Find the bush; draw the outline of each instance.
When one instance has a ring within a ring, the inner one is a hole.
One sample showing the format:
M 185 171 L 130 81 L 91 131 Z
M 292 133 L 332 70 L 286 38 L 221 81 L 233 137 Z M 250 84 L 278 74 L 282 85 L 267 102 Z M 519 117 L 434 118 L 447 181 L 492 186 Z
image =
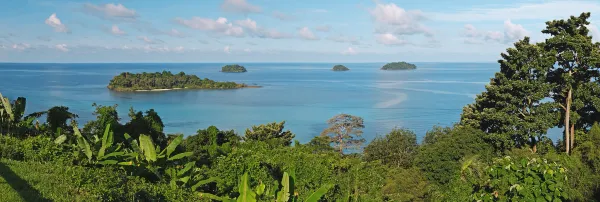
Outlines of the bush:
M 140 178 L 128 178 L 124 172 L 107 167 L 103 168 L 89 168 L 77 166 L 68 166 L 50 163 L 25 162 L 9 160 L 0 160 L 0 196 L 0 201 L 42 201 L 46 200 L 57 201 L 189 201 L 197 201 L 202 200 L 198 195 L 190 191 L 181 189 L 172 189 L 166 184 L 162 183 L 152 184 Z
M 365 160 L 370 161 L 377 160 L 381 160 L 384 164 L 399 168 L 410 168 L 413 164 L 413 160 L 418 150 L 415 133 L 406 129 L 395 129 L 383 137 L 377 137 L 365 147 L 364 152 Z
M 74 158 L 71 151 L 64 145 L 55 144 L 51 138 L 38 136 L 23 139 L 7 136 L 0 136 L 0 158 L 18 160 L 42 162 L 48 162 L 52 161 L 70 163 Z
M 415 163 L 425 174 L 428 180 L 439 185 L 446 184 L 452 179 L 459 175 L 461 159 L 471 156 L 476 155 L 484 162 L 489 161 L 493 153 L 492 148 L 489 144 L 485 143 L 483 139 L 484 133 L 478 129 L 466 128 L 455 128 L 447 133 L 449 134 L 439 136 L 436 141 L 430 144 L 423 145 L 415 159 Z

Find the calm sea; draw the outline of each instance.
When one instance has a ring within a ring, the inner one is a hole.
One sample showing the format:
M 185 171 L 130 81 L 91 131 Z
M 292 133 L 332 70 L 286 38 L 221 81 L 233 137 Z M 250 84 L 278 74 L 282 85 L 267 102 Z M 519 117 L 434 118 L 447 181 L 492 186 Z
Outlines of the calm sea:
M 198 64 L 24 64 L 0 63 L 0 92 L 12 99 L 21 96 L 28 98 L 27 113 L 44 110 L 57 105 L 67 106 L 80 116 L 79 122 L 83 123 L 94 118 L 92 103 L 107 105 L 117 104 L 122 121 L 126 121 L 128 109 L 132 106 L 137 110 L 155 109 L 162 118 L 168 133 L 194 134 L 198 129 L 214 125 L 221 129 L 235 129 L 240 135 L 251 126 L 276 121 L 286 121 L 286 128 L 295 133 L 298 140 L 305 143 L 318 134 L 326 127 L 326 120 L 340 112 L 363 117 L 365 121 L 364 137 L 369 140 L 378 135 L 382 135 L 397 127 L 404 127 L 415 131 L 420 140 L 433 125 L 448 126 L 458 121 L 463 106 L 473 102 L 475 95 L 484 90 L 484 86 L 498 69 L 497 63 L 417 63 L 418 69 L 413 71 L 382 71 L 378 69 L 385 63 L 362 63 L 344 64 L 352 70 L 345 72 L 334 72 L 330 70 L 334 64 L 318 63 L 241 63 L 248 69 L 248 73 L 221 73 L 219 68 L 225 64 L 202 63 Z M 181 71 L 220 81 L 232 81 L 259 85 L 264 87 L 232 90 L 201 90 L 125 93 L 110 92 L 106 87 L 111 78 L 121 72 L 155 72 L 164 70 L 176 73 Z

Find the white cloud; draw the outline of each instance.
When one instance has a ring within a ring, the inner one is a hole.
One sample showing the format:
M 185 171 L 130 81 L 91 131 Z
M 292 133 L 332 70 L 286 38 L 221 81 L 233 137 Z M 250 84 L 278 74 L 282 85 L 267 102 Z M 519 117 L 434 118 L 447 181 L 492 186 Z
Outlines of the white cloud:
M 509 19 L 504 22 L 504 32 L 494 31 L 483 31 L 476 29 L 472 24 L 465 24 L 463 34 L 464 42 L 468 44 L 482 44 L 485 42 L 495 42 L 508 44 L 522 39 L 530 33 L 524 29 L 522 25 L 512 23 Z
M 126 33 L 120 29 L 117 25 L 113 25 L 111 29 L 111 33 L 115 35 L 125 35 Z
M 184 50 L 185 50 L 183 46 L 180 46 L 176 47 L 172 50 L 175 52 L 184 52 Z
M 369 10 L 370 13 L 374 20 L 378 25 L 376 32 L 381 34 L 390 33 L 401 35 L 413 35 L 422 34 L 428 37 L 433 37 L 432 31 L 421 23 L 426 20 L 425 14 L 418 10 L 408 11 L 400 7 L 393 3 L 388 4 L 384 4 L 378 3 L 375 8 Z
M 230 46 L 225 46 L 223 50 L 224 52 L 228 54 L 231 53 Z
M 206 18 L 194 17 L 188 20 L 179 18 L 175 19 L 178 23 L 193 29 L 196 29 L 205 31 L 209 31 L 229 36 L 240 37 L 244 37 L 244 32 L 242 27 L 232 25 L 234 24 L 228 22 L 227 18 L 220 17 L 216 20 Z
M 502 21 L 508 18 L 515 20 L 539 20 L 562 19 L 573 15 L 577 16 L 583 12 L 600 13 L 600 3 L 597 1 L 583 1 L 579 0 L 573 1 L 545 1 L 541 3 L 511 4 L 508 7 L 504 6 L 492 5 L 487 8 L 480 8 L 462 9 L 458 12 L 450 13 L 452 12 L 426 13 L 426 16 L 430 16 L 437 21 L 475 22 L 476 21 Z
M 348 48 L 342 51 L 341 54 L 346 55 L 356 55 L 357 53 L 357 51 L 351 47 L 348 47 Z
M 121 4 L 110 4 L 96 5 L 88 3 L 84 4 L 84 13 L 97 16 L 106 19 L 114 20 L 135 21 L 139 16 L 135 10 L 129 9 Z
M 295 17 L 292 16 L 278 11 L 275 11 L 272 13 L 273 17 L 274 17 L 282 21 L 288 21 L 295 20 Z
M 60 51 L 64 52 L 68 52 L 70 50 L 68 49 L 66 44 L 58 44 L 54 46 L 56 47 L 55 48 Z
M 326 39 L 336 42 L 341 43 L 350 43 L 355 45 L 359 45 L 360 43 L 359 39 L 358 37 L 354 37 L 346 36 L 339 34 L 341 35 L 331 36 L 327 37 Z
M 154 44 L 163 43 L 165 42 L 159 39 L 151 39 L 146 36 L 138 36 L 137 39 L 141 40 L 148 44 Z
M 276 30 L 272 29 L 268 29 L 258 26 L 257 22 L 249 18 L 248 18 L 244 20 L 239 20 L 235 22 L 235 24 L 246 29 L 248 31 L 249 31 L 250 35 L 253 36 L 261 38 L 264 38 L 279 39 L 292 37 L 289 34 L 280 32 Z
M 12 48 L 17 50 L 19 51 L 22 51 L 26 49 L 28 49 L 32 46 L 30 44 L 24 43 L 20 43 L 18 44 L 14 44 L 13 43 Z
M 252 52 L 251 49 L 247 48 L 243 50 L 245 51 L 243 52 Z
M 404 45 L 408 44 L 408 42 L 404 40 L 398 39 L 395 35 L 388 33 L 384 34 L 380 34 L 376 35 L 376 41 L 381 44 L 388 45 Z
M 186 36 L 186 35 L 182 33 L 175 29 L 171 29 L 170 31 L 163 32 L 170 36 L 175 37 L 177 37 L 182 38 Z
M 505 42 L 507 43 L 511 43 L 522 39 L 526 36 L 530 33 L 522 27 L 524 26 L 517 24 L 513 24 L 510 20 L 506 20 L 504 23 L 504 30 Z
M 329 25 L 323 25 L 322 26 L 318 26 L 314 29 L 317 31 L 324 32 L 329 32 L 331 30 L 331 26 Z
M 593 24 L 592 24 L 585 26 L 589 29 L 590 33 L 588 34 L 592 36 L 592 40 L 595 42 L 599 42 L 600 40 L 600 32 L 598 28 L 598 27 Z
M 236 21 L 236 24 L 240 26 L 255 32 L 259 29 L 258 28 L 256 21 L 252 20 L 248 18 L 244 20 L 240 20 Z
M 56 32 L 62 32 L 64 33 L 69 32 L 68 28 L 66 27 L 56 15 L 56 13 L 54 13 L 45 20 L 45 24 L 49 25 L 49 26 L 53 27 Z
M 225 0 L 221 7 L 224 11 L 247 14 L 250 13 L 260 13 L 262 9 L 260 7 L 253 5 L 249 3 L 245 0 Z
M 302 39 L 309 40 L 318 40 L 319 38 L 312 33 L 308 27 L 304 27 L 300 29 L 299 30 L 298 34 Z

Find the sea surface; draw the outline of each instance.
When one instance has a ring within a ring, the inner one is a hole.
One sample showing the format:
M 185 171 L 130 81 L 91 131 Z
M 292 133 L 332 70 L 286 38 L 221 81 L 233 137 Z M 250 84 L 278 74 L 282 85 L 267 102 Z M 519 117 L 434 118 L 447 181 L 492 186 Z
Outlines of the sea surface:
M 245 73 L 223 73 L 218 71 L 225 64 L 211 63 L 187 64 L 137 64 L 133 63 L 119 64 L 86 64 L 0 63 L 0 92 L 12 100 L 19 96 L 27 97 L 27 113 L 46 110 L 53 106 L 61 105 L 69 107 L 71 111 L 79 115 L 80 125 L 94 118 L 92 103 L 103 105 L 117 105 L 122 122 L 128 121 L 127 112 L 132 105 L 137 110 L 155 109 L 162 118 L 167 133 L 194 134 L 199 129 L 214 125 L 221 129 L 233 129 L 242 136 L 246 128 L 275 121 L 286 121 L 285 127 L 293 132 L 301 143 L 307 142 L 327 127 L 326 121 L 337 114 L 344 113 L 362 117 L 365 121 L 364 138 L 370 140 L 379 135 L 383 135 L 395 128 L 407 128 L 416 132 L 419 141 L 433 125 L 450 126 L 459 120 L 463 106 L 473 102 L 476 95 L 481 92 L 499 67 L 496 63 L 416 63 L 419 69 L 410 71 L 383 71 L 378 69 L 385 63 L 356 63 L 344 64 L 352 70 L 345 72 L 332 72 L 333 63 L 239 63 L 249 70 Z M 106 87 L 112 77 L 122 72 L 155 72 L 165 70 L 175 73 L 182 72 L 219 81 L 232 81 L 261 86 L 263 87 L 231 90 L 188 90 L 153 92 L 122 93 L 109 91 Z

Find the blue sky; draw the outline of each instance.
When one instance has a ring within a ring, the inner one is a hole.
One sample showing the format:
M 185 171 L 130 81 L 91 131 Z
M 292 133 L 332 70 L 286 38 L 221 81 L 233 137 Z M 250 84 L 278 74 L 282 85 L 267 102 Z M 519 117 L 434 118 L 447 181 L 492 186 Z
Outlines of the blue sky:
M 596 24 L 600 24 L 600 1 L 519 1 L 509 0 L 497 1 L 463 0 L 446 1 L 432 0 L 409 1 L 359 0 L 174 0 L 167 1 L 133 0 L 112 1 L 20 0 L 3 2 L 0 8 L 0 62 L 380 62 L 395 61 L 430 62 L 494 62 L 499 58 L 499 54 L 517 40 L 529 35 L 535 41 L 541 41 L 548 37 L 540 33 L 545 21 L 562 18 L 586 12 L 592 12 L 591 34 L 596 38 L 600 38 Z

